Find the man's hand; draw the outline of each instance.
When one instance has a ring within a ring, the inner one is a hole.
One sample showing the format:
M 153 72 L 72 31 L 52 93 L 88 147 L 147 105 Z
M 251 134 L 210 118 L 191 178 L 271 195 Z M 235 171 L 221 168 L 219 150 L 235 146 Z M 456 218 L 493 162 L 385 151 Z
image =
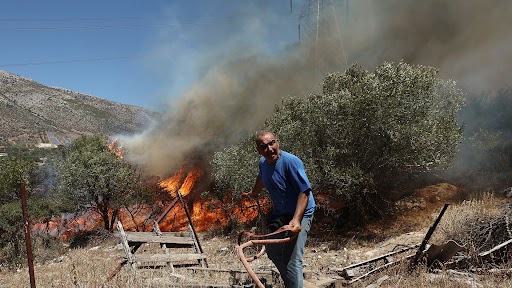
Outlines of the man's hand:
M 289 223 L 290 226 L 292 226 L 291 232 L 295 233 L 299 233 L 301 230 L 301 221 L 294 219 L 292 219 Z

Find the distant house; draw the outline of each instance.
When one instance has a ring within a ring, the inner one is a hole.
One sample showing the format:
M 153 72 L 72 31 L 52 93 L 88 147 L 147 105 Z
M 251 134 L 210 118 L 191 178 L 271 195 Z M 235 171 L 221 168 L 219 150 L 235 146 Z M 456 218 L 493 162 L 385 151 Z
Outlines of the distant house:
M 59 147 L 57 145 L 49 143 L 39 143 L 35 145 L 37 146 L 35 147 L 39 148 L 48 149 L 55 148 Z
M 6 147 L 4 146 L 0 146 L 0 157 L 4 157 L 8 156 L 8 153 L 6 151 Z

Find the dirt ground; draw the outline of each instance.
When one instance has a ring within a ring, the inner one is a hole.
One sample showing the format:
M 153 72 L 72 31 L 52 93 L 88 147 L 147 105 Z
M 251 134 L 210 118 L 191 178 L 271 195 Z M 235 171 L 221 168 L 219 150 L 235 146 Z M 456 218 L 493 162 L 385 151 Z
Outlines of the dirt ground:
M 403 213 L 391 222 L 387 219 L 375 222 L 360 229 L 365 236 L 352 233 L 351 236 L 336 236 L 331 229 L 332 223 L 329 223 L 329 217 L 317 217 L 321 220 L 313 223 L 312 230 L 306 246 L 303 262 L 305 281 L 304 287 L 330 287 L 328 285 L 341 277 L 333 271 L 377 257 L 421 243 L 428 229 L 434 221 L 444 203 L 455 197 L 459 191 L 452 185 L 442 183 L 437 185 L 430 186 L 416 193 L 401 204 Z M 203 274 L 191 274 L 188 268 L 176 270 L 177 277 L 183 276 L 182 283 L 192 280 L 200 276 L 202 284 L 210 282 L 217 283 L 231 283 L 235 282 L 240 285 L 250 283 L 250 278 L 241 262 L 238 258 L 235 250 L 236 240 L 236 234 L 228 236 L 224 235 L 217 235 L 213 230 L 207 233 L 199 233 L 200 242 L 205 252 L 208 256 L 208 267 L 212 270 L 221 270 L 240 271 L 240 273 L 218 273 L 211 277 L 211 273 Z M 280 287 L 279 279 L 272 275 L 273 265 L 266 255 L 251 263 L 252 268 L 260 278 L 264 278 L 275 287 Z M 243 250 L 246 256 L 253 256 L 259 251 L 260 247 Z M 414 254 L 417 249 L 410 249 L 406 254 Z
M 177 267 L 173 273 L 168 268 L 140 270 L 134 273 L 125 265 L 111 280 L 107 281 L 108 277 L 124 257 L 124 251 L 118 238 L 112 236 L 90 242 L 87 246 L 68 250 L 64 255 L 35 264 L 36 287 L 250 287 L 250 277 L 236 254 L 237 232 L 226 236 L 217 231 L 198 232 L 200 243 L 207 256 L 208 270 L 204 271 L 193 267 Z M 453 185 L 441 183 L 418 191 L 400 203 L 399 211 L 403 211 L 392 221 L 385 219 L 374 222 L 351 233 L 338 236 L 333 233 L 328 216 L 314 223 L 307 243 L 303 262 L 305 279 L 304 287 L 336 287 L 331 283 L 340 278 L 336 270 L 421 243 L 426 233 L 435 220 L 444 203 L 460 201 L 460 191 Z M 350 287 L 409 287 L 413 284 L 417 287 L 486 287 L 480 284 L 462 285 L 453 286 L 453 282 L 441 280 L 432 285 L 432 278 L 437 275 L 412 275 L 408 272 L 399 272 L 388 277 L 384 271 L 385 278 L 378 274 L 374 277 L 366 278 Z M 16 271 L 3 269 L 0 264 L 0 287 L 29 287 L 28 276 L 28 269 L 22 268 Z M 260 278 L 265 280 L 274 287 L 281 287 L 279 281 L 272 277 L 273 264 L 265 255 L 251 263 L 252 268 Z M 512 287 L 512 283 L 508 277 L 506 282 L 500 278 L 487 287 Z M 258 252 L 258 248 L 244 250 L 245 256 L 252 256 Z M 142 246 L 137 253 L 147 251 L 155 247 Z M 407 253 L 414 254 L 417 249 L 410 249 Z M 423 279 L 421 284 L 418 279 Z

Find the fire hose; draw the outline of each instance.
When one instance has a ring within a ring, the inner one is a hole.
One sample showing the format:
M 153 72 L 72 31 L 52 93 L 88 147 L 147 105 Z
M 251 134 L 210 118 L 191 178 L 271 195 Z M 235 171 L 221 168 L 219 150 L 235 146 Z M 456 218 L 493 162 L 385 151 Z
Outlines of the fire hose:
M 236 246 L 236 251 L 239 258 L 248 272 L 254 283 L 258 288 L 263 288 L 265 287 L 261 282 L 253 270 L 250 266 L 249 263 L 261 257 L 265 252 L 265 246 L 262 246 L 260 252 L 253 256 L 249 258 L 245 257 L 243 250 L 245 248 L 254 245 L 268 245 L 285 243 L 293 240 L 298 234 L 298 233 L 291 232 L 292 226 L 288 225 L 285 225 L 280 228 L 274 232 L 267 234 L 263 235 L 259 235 L 251 233 L 246 231 L 239 233 L 238 238 L 238 243 Z M 242 238 L 244 235 L 256 239 L 250 240 L 242 244 Z M 269 239 L 268 237 L 276 235 L 282 233 L 285 238 L 273 238 Z M 283 233 L 285 232 L 290 232 L 290 233 Z M 290 236 L 287 235 L 291 233 Z

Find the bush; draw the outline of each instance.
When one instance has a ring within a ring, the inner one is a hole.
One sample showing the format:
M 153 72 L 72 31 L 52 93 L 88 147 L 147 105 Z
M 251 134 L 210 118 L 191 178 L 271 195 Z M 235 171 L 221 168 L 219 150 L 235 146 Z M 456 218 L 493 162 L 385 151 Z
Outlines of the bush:
M 273 114 L 267 118 L 264 127 L 274 132 L 280 141 L 282 149 L 293 153 L 303 160 L 314 189 L 328 195 L 338 196 L 346 201 L 352 214 L 358 218 L 375 209 L 388 197 L 386 193 L 394 189 L 394 184 L 408 175 L 448 165 L 456 153 L 462 138 L 463 126 L 457 122 L 458 113 L 464 103 L 463 92 L 452 82 L 436 78 L 437 70 L 431 67 L 412 65 L 400 62 L 382 64 L 372 74 L 357 65 L 350 67 L 346 72 L 327 75 L 322 85 L 322 95 L 311 95 L 304 98 L 292 97 L 284 99 L 281 106 L 277 106 Z M 215 154 L 212 162 L 214 179 L 221 190 L 236 193 L 250 190 L 257 172 L 257 159 L 254 148 L 254 141 L 249 137 L 240 144 Z

